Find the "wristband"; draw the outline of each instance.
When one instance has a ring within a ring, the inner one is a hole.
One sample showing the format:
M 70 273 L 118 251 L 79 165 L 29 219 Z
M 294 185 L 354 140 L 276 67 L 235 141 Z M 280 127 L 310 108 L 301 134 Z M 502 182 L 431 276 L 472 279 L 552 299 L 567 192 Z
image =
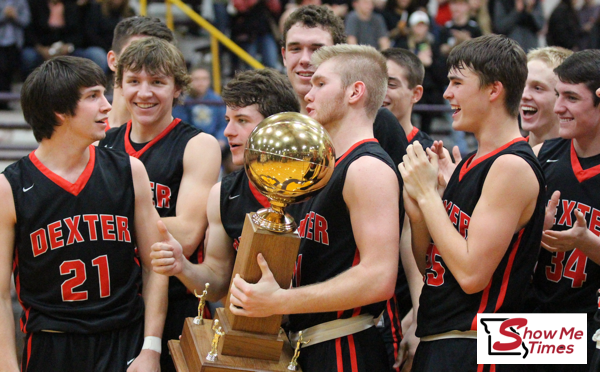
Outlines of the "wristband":
M 144 342 L 142 348 L 142 350 L 147 349 L 157 352 L 160 354 L 161 352 L 161 338 L 153 336 L 148 336 L 144 338 Z

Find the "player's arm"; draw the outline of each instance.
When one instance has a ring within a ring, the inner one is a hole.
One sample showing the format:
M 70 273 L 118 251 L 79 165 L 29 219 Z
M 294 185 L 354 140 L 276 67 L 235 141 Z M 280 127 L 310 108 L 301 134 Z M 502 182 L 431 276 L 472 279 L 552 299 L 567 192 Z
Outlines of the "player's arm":
M 0 175 L 0 200 L 3 200 L 3 208 L 0 208 L 0 350 L 3 350 L 4 357 L 0 361 L 0 370 L 5 371 L 19 371 L 17 360 L 15 340 L 15 330 L 10 290 L 15 234 L 14 229 L 16 222 L 16 215 L 12 191 L 9 183 L 4 175 Z
M 192 293 L 195 288 L 199 294 L 204 288 L 205 283 L 210 283 L 210 288 L 208 294 L 208 300 L 217 301 L 227 294 L 235 258 L 232 239 L 227 234 L 222 224 L 220 212 L 220 192 L 221 182 L 212 187 L 209 195 L 207 209 L 209 231 L 204 262 L 197 265 L 191 263 L 182 255 L 180 250 L 158 244 L 153 245 L 152 263 L 156 272 L 166 275 L 175 275 Z
M 420 146 L 409 146 L 401 171 L 407 191 L 418 203 L 432 238 L 445 262 L 465 293 L 477 293 L 485 288 L 505 253 L 513 235 L 529 221 L 535 208 L 539 191 L 538 181 L 533 171 L 526 161 L 516 156 L 510 155 L 501 156 L 494 162 L 487 175 L 480 198 L 471 216 L 468 231 L 468 240 L 461 236 L 451 223 L 436 188 L 437 168 L 437 155 L 430 150 L 426 154 Z M 506 190 L 511 190 L 510 198 L 506 197 Z
M 187 143 L 183 158 L 183 173 L 180 185 L 176 210 L 176 216 L 162 218 L 170 233 L 181 243 L 186 257 L 190 256 L 198 247 L 203 240 L 207 226 L 206 207 L 208 196 L 212 186 L 217 182 L 221 164 L 221 153 L 219 145 L 215 138 L 207 134 L 202 133 L 193 138 Z
M 324 282 L 313 285 L 289 289 L 281 289 L 274 279 L 263 256 L 258 254 L 258 262 L 262 272 L 261 280 L 256 284 L 249 284 L 238 276 L 233 281 L 230 300 L 232 305 L 230 309 L 235 315 L 256 316 L 268 316 L 272 314 L 286 314 L 324 312 L 349 309 L 389 299 L 393 294 L 397 272 L 399 252 L 399 185 L 395 173 L 386 164 L 372 157 L 365 156 L 352 163 L 348 170 L 343 195 L 350 214 L 352 228 L 360 256 L 360 262 L 356 265 L 337 276 Z
M 151 189 L 147 186 L 150 181 L 143 165 L 138 159 L 130 158 L 135 196 L 135 213 L 134 220 L 136 241 L 142 263 L 142 271 L 143 285 L 142 294 L 145 304 L 144 338 L 150 336 L 161 338 L 167 311 L 168 295 L 168 277 L 153 272 L 150 257 L 151 245 L 156 242 L 167 240 L 159 231 L 157 227 L 160 218 L 152 203 Z M 143 349 L 127 372 L 152 370 L 159 371 L 159 363 L 160 353 L 147 349 Z

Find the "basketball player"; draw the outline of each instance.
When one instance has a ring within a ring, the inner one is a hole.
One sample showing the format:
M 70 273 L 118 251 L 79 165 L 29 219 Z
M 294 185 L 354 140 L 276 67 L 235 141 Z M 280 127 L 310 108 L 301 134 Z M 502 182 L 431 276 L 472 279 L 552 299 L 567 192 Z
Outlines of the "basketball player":
M 520 134 L 517 119 L 520 99 L 527 75 L 526 55 L 516 42 L 503 36 L 489 35 L 464 42 L 452 50 L 448 59 L 450 85 L 444 94 L 453 108 L 453 129 L 472 132 L 478 142 L 478 150 L 461 161 L 440 198 L 437 153 L 428 148 L 426 152 L 417 142 L 407 148 L 407 154 L 399 168 L 405 183 L 405 207 L 410 218 L 414 255 L 425 281 L 420 299 L 417 332 L 420 342 L 413 363 L 414 371 L 438 371 L 443 364 L 445 371 L 475 371 L 502 370 L 505 365 L 478 367 L 476 355 L 477 313 L 494 312 L 523 312 L 522 299 L 526 294 L 539 250 L 545 207 L 543 175 L 531 148 Z
M 292 13 L 284 24 L 282 54 L 288 77 L 298 97 L 301 107 L 301 112 L 307 114 L 305 96 L 311 89 L 310 81 L 316 67 L 311 64 L 311 55 L 321 47 L 346 43 L 346 38 L 343 21 L 326 6 L 318 6 L 310 5 L 301 7 Z M 379 109 L 373 127 L 374 136 L 396 164 L 400 163 L 408 145 L 405 133 L 392 113 L 385 109 Z M 402 337 L 401 320 L 396 303 L 393 297 L 391 302 L 387 304 L 380 329 L 386 343 L 391 365 L 398 356 L 398 346 Z M 411 308 L 410 296 L 407 290 L 407 279 L 400 259 L 398 265 L 398 291 L 403 294 L 399 301 L 403 302 L 402 308 Z M 411 251 L 407 250 L 406 255 L 412 256 Z
M 555 89 L 558 94 L 554 108 L 560 122 L 558 138 L 546 141 L 539 149 L 538 157 L 544 171 L 547 185 L 546 197 L 549 202 L 549 212 L 542 240 L 542 246 L 534 278 L 536 294 L 540 303 L 538 311 L 546 313 L 588 313 L 588 363 L 590 363 L 597 343 L 591 339 L 599 325 L 593 319 L 598 307 L 596 293 L 600 285 L 600 244 L 598 220 L 600 216 L 600 198 L 597 193 L 600 182 L 600 99 L 595 94 L 595 90 L 600 84 L 600 50 L 587 50 L 573 54 L 554 70 L 558 78 Z M 588 371 L 587 365 L 543 366 L 545 371 Z
M 385 371 L 391 369 L 380 333 L 373 326 L 373 318 L 379 316 L 384 309 L 386 300 L 393 295 L 398 264 L 398 249 L 402 211 L 400 207 L 400 182 L 393 162 L 373 137 L 373 122 L 384 97 L 387 78 L 384 57 L 373 48 L 365 46 L 338 45 L 319 49 L 313 55 L 311 64 L 317 67 L 311 79 L 312 88 L 306 96 L 308 114 L 323 125 L 332 138 L 338 159 L 331 179 L 318 195 L 302 204 L 302 213 L 305 217 L 299 224 L 301 242 L 293 288 L 285 289 L 279 287 L 261 254 L 257 258 L 263 274 L 258 284 L 249 284 L 238 276 L 233 279 L 230 310 L 237 315 L 260 317 L 276 314 L 290 314 L 289 325 L 292 342 L 297 338 L 299 331 L 312 332 L 317 325 L 330 330 L 329 336 L 321 342 L 314 341 L 303 346 L 299 359 L 303 371 Z
M 126 153 L 141 160 L 148 173 L 156 209 L 169 230 L 183 246 L 183 254 L 195 263 L 203 261 L 201 245 L 207 225 L 206 205 L 209 192 L 219 176 L 221 154 L 219 144 L 215 138 L 199 131 L 190 125 L 172 117 L 172 108 L 183 90 L 187 88 L 190 80 L 183 55 L 174 45 L 162 39 L 151 37 L 133 41 L 124 51 L 119 59 L 116 78 L 116 83 L 121 89 L 125 103 L 133 118 L 124 126 L 110 130 L 100 144 Z M 175 370 L 167 348 L 168 339 L 177 339 L 181 332 L 185 318 L 197 315 L 197 298 L 177 278 L 171 278 L 169 288 L 169 305 L 163 338 L 162 371 Z
M 316 68 L 310 63 L 312 54 L 321 47 L 346 43 L 346 37 L 343 20 L 332 12 L 330 8 L 324 6 L 308 5 L 299 8 L 291 14 L 284 24 L 282 51 L 283 62 L 289 79 L 296 93 L 301 106 L 301 113 L 307 114 L 305 96 L 311 88 L 310 82 Z M 405 134 L 394 117 L 386 110 L 379 110 L 374 125 L 374 136 L 397 164 L 402 161 L 402 157 L 408 144 L 405 140 Z
M 556 101 L 556 93 L 554 89 L 558 79 L 553 70 L 561 64 L 566 58 L 572 54 L 572 51 L 559 47 L 545 47 L 530 51 L 527 55 L 528 63 L 528 75 L 524 91 L 521 99 L 520 110 L 522 129 L 529 132 L 528 141 L 531 146 L 534 147 L 548 139 L 557 138 L 559 130 L 559 121 L 558 117 L 554 112 L 554 105 Z
M 424 66 L 417 56 L 410 51 L 399 48 L 391 48 L 381 52 L 387 61 L 388 79 L 387 90 L 383 106 L 393 113 L 407 135 L 408 144 L 418 140 L 425 148 L 433 146 L 433 139 L 427 134 L 421 131 L 411 123 L 412 107 L 422 98 L 423 90 Z M 402 325 L 403 336 L 400 343 L 399 337 L 394 337 L 392 345 L 395 357 L 395 366 L 398 367 L 400 363 L 404 363 L 402 368 L 408 372 L 411 368 L 412 358 L 418 344 L 418 340 L 415 336 L 418 303 L 422 285 L 422 277 L 414 261 L 411 245 L 410 224 L 409 218 L 405 218 L 400 246 L 402 261 L 412 263 L 407 268 L 406 276 L 411 276 L 412 280 L 407 281 L 404 277 L 399 276 L 394 297 L 389 302 L 396 301 Z M 411 283 L 410 292 L 407 284 Z M 409 313 L 412 307 L 413 311 Z
M 146 37 L 157 37 L 171 43 L 175 43 L 174 33 L 159 19 L 142 16 L 135 16 L 121 20 L 115 28 L 113 37 L 112 48 L 107 54 L 108 67 L 111 71 L 116 73 L 117 69 L 117 61 L 122 52 L 132 41 Z M 119 127 L 125 124 L 131 119 L 131 115 L 128 110 L 120 87 L 114 83 L 113 92 L 112 109 L 108 115 L 107 130 L 111 128 Z
M 178 252 L 156 245 L 151 253 L 155 272 L 167 275 L 174 275 L 191 290 L 204 287 L 205 282 L 211 283 L 207 298 L 212 301 L 217 301 L 227 294 L 237 250 L 239 245 L 246 214 L 269 206 L 268 200 L 256 190 L 249 180 L 243 168 L 226 176 L 223 180 L 212 187 L 209 197 L 207 207 L 209 231 L 204 262 L 195 266 Z M 224 133 L 228 140 L 232 156 L 232 163 L 241 167 L 244 163 L 244 151 L 247 140 L 251 132 L 264 118 L 282 112 L 298 112 L 300 108 L 294 92 L 287 78 L 275 70 L 266 68 L 262 70 L 251 70 L 240 72 L 223 88 L 222 98 L 226 104 L 226 119 L 228 123 Z
M 0 361 L 1 371 L 18 371 L 9 284 L 12 270 L 19 300 L 24 310 L 21 319 L 21 329 L 26 334 L 21 371 L 155 371 L 159 370 L 160 338 L 166 311 L 167 285 L 165 278 L 152 272 L 149 255 L 151 244 L 164 239 L 157 228 L 159 217 L 152 205 L 147 175 L 142 163 L 121 153 L 95 147 L 90 145 L 105 136 L 105 120 L 110 107 L 104 96 L 105 75 L 97 65 L 87 59 L 65 56 L 46 61 L 28 77 L 23 86 L 21 99 L 24 115 L 39 143 L 38 149 L 7 168 L 0 177 L 0 199 L 4 201 L 0 213 L 0 273 L 1 277 L 0 344 L 4 355 Z M 142 262 L 142 274 L 134 251 L 137 246 Z M 143 299 L 138 294 L 143 277 Z M 180 246 L 170 238 L 167 243 Z

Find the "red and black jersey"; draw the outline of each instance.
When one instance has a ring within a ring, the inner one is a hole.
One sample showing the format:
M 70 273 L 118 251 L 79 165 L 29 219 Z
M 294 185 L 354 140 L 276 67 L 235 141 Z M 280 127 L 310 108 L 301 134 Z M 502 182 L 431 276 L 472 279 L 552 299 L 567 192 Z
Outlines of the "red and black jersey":
M 360 262 L 359 251 L 354 238 L 349 211 L 343 197 L 343 190 L 348 169 L 353 162 L 363 156 L 370 156 L 378 159 L 391 167 L 396 173 L 401 184 L 401 179 L 393 162 L 389 156 L 379 145 L 375 139 L 367 139 L 357 143 L 337 160 L 334 171 L 328 183 L 316 196 L 301 204 L 304 218 L 300 221 L 298 230 L 301 240 L 293 283 L 294 287 L 304 286 L 322 282 L 334 277 L 356 265 Z M 290 314 L 290 330 L 296 332 L 315 325 L 340 318 L 347 318 L 366 313 L 378 317 L 384 309 L 385 301 L 358 308 L 335 312 L 300 314 Z M 400 200 L 400 213 L 403 218 L 404 211 Z
M 33 153 L 10 166 L 3 172 L 11 186 L 16 211 L 14 268 L 14 279 L 19 300 L 24 310 L 21 319 L 21 330 L 26 333 L 49 330 L 84 334 L 116 330 L 142 319 L 145 305 L 137 290 L 141 282 L 140 267 L 135 255 L 134 207 L 135 198 L 129 157 L 124 154 L 89 146 L 90 160 L 76 183 L 70 183 L 44 166 Z
M 240 169 L 224 177 L 221 182 L 220 195 L 220 211 L 222 224 L 227 234 L 233 241 L 233 249 L 237 252 L 241 237 L 246 214 L 252 212 L 256 212 L 261 209 L 270 207 L 270 205 L 267 198 L 258 191 L 250 182 L 244 169 Z
M 390 157 L 395 165 L 397 165 L 403 161 L 402 159 L 405 154 L 408 143 L 404 130 L 392 112 L 386 108 L 380 108 L 377 113 L 376 117 L 373 124 L 373 135 L 380 145 Z
M 516 155 L 525 160 L 532 168 L 538 180 L 539 186 L 539 193 L 535 210 L 530 220 L 524 228 L 514 234 L 506 251 L 487 286 L 483 291 L 473 294 L 465 293 L 446 265 L 434 242 L 428 247 L 426 272 L 424 276 L 424 285 L 420 299 L 417 333 L 418 337 L 438 334 L 454 330 L 462 331 L 477 330 L 477 314 L 498 312 L 515 313 L 523 312 L 523 300 L 531 289 L 530 282 L 539 251 L 544 218 L 545 195 L 543 174 L 540 166 L 528 143 L 521 136 L 490 153 L 473 161 L 474 154 L 469 155 L 460 163 L 450 179 L 443 196 L 443 203 L 456 230 L 467 240 L 470 218 L 479 200 L 488 173 L 495 160 L 503 155 Z
M 413 144 L 415 141 L 419 141 L 419 142 L 422 146 L 424 149 L 429 148 L 433 145 L 433 139 L 426 133 L 422 131 L 414 125 L 413 128 L 411 132 L 407 134 L 407 139 L 409 144 Z
M 176 208 L 179 189 L 183 173 L 183 157 L 188 142 L 201 132 L 178 119 L 174 119 L 157 137 L 145 144 L 139 144 L 131 142 L 130 135 L 132 127 L 131 120 L 125 125 L 108 131 L 105 138 L 100 142 L 99 147 L 106 147 L 125 152 L 131 156 L 139 159 L 144 164 L 150 180 L 150 186 L 152 190 L 154 206 L 161 217 L 176 216 Z M 169 278 L 169 298 L 185 296 L 190 294 L 186 288 L 175 276 Z M 189 258 L 190 262 L 195 263 L 202 262 L 202 251 L 199 247 Z
M 547 182 L 546 199 L 548 201 L 554 191 L 559 190 L 561 194 L 552 230 L 561 231 L 571 229 L 576 221 L 574 211 L 578 209 L 583 213 L 589 229 L 596 235 L 600 235 L 600 155 L 587 158 L 578 158 L 571 140 L 559 138 L 545 141 L 538 155 Z M 540 302 L 539 311 L 553 313 L 595 313 L 598 306 L 596 292 L 600 285 L 600 267 L 576 248 L 572 251 L 553 253 L 541 248 L 534 279 L 536 294 Z

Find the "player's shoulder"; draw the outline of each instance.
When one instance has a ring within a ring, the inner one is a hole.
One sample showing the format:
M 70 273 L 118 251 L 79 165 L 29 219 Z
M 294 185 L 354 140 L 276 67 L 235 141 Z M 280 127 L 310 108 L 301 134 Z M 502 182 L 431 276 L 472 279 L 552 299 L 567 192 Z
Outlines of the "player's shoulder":
M 571 144 L 571 140 L 567 139 L 559 138 L 555 138 L 544 141 L 540 148 L 538 153 L 538 157 L 541 161 L 559 152 L 564 151 L 569 148 Z

